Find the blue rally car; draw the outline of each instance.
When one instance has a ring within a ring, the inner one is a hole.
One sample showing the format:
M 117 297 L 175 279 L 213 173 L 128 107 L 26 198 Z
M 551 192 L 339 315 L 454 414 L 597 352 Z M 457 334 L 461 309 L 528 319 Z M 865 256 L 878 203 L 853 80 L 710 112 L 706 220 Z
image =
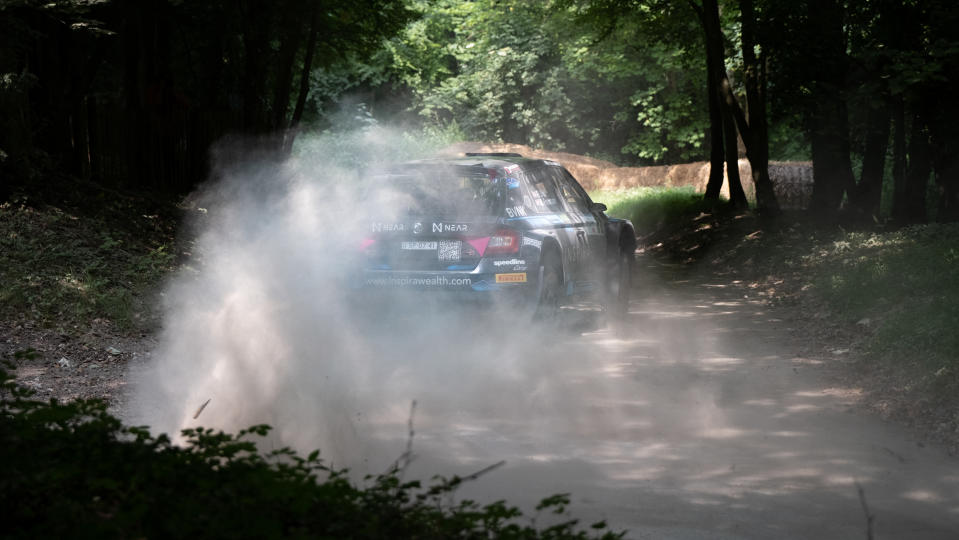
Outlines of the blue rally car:
M 363 228 L 359 243 L 361 275 L 351 281 L 355 288 L 370 290 L 426 290 L 471 297 L 504 299 L 526 307 L 538 318 L 550 318 L 571 297 L 587 294 L 600 301 L 611 314 L 623 314 L 627 307 L 632 263 L 636 242 L 632 225 L 628 220 L 609 218 L 604 204 L 592 202 L 586 192 L 567 170 L 554 161 L 524 158 L 518 154 L 468 154 L 464 157 L 416 161 L 393 166 L 368 176 Z

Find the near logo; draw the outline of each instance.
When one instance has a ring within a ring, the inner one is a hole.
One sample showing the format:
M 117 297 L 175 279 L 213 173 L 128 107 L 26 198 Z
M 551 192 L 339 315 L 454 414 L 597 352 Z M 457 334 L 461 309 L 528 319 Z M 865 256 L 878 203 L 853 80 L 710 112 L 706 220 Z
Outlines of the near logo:
M 524 271 L 523 273 L 515 273 L 495 274 L 495 283 L 523 283 L 527 282 L 527 275 Z
M 460 223 L 438 223 L 434 222 L 432 225 L 432 232 L 436 233 L 449 232 L 469 232 L 469 225 Z

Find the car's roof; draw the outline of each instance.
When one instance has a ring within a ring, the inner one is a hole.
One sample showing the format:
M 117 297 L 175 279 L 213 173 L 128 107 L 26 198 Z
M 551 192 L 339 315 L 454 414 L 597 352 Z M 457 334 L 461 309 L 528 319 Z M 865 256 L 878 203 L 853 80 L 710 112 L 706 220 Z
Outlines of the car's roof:
M 540 163 L 545 160 L 524 157 L 518 154 L 489 153 L 489 154 L 470 154 L 460 157 L 449 157 L 425 159 L 407 162 L 400 165 L 398 167 L 417 166 L 458 166 L 473 167 L 477 166 L 485 168 L 502 168 L 514 165 L 522 165 L 534 163 Z

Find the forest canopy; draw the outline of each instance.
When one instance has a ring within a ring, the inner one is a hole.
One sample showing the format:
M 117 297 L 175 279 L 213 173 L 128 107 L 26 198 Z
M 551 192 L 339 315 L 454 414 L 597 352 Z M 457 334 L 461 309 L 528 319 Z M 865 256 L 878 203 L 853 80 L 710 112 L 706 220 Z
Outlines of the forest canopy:
M 768 160 L 812 160 L 816 177 L 811 209 L 826 214 L 846 208 L 868 217 L 885 212 L 902 223 L 959 218 L 959 106 L 950 94 L 959 72 L 959 14 L 949 0 L 798 0 L 790 3 L 767 0 L 397 0 L 393 1 L 251 0 L 185 2 L 176 0 L 77 0 L 65 1 L 1 0 L 0 5 L 0 170 L 6 186 L 29 185 L 60 175 L 119 187 L 183 194 L 208 176 L 210 145 L 233 135 L 256 141 L 259 150 L 284 154 L 303 130 L 341 130 L 374 123 L 398 124 L 409 130 L 441 130 L 461 139 L 510 142 L 604 158 L 625 165 L 654 165 L 710 160 L 714 171 L 706 197 L 717 197 L 722 165 L 744 156 L 751 162 L 759 210 L 777 210 L 767 170 Z M 733 203 L 746 204 L 732 189 Z

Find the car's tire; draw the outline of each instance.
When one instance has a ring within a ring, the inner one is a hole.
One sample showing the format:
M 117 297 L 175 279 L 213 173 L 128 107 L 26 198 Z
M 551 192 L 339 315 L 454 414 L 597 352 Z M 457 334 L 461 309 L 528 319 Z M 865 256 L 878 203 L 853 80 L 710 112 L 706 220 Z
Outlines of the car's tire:
M 558 256 L 554 250 L 547 250 L 541 257 L 538 269 L 539 282 L 535 308 L 533 316 L 534 321 L 551 323 L 557 319 L 560 307 L 563 282 L 561 264 Z
M 632 267 L 634 259 L 633 250 L 621 248 L 613 265 L 609 268 L 605 307 L 608 320 L 612 326 L 623 322 L 628 312 L 630 294 L 632 285 Z

